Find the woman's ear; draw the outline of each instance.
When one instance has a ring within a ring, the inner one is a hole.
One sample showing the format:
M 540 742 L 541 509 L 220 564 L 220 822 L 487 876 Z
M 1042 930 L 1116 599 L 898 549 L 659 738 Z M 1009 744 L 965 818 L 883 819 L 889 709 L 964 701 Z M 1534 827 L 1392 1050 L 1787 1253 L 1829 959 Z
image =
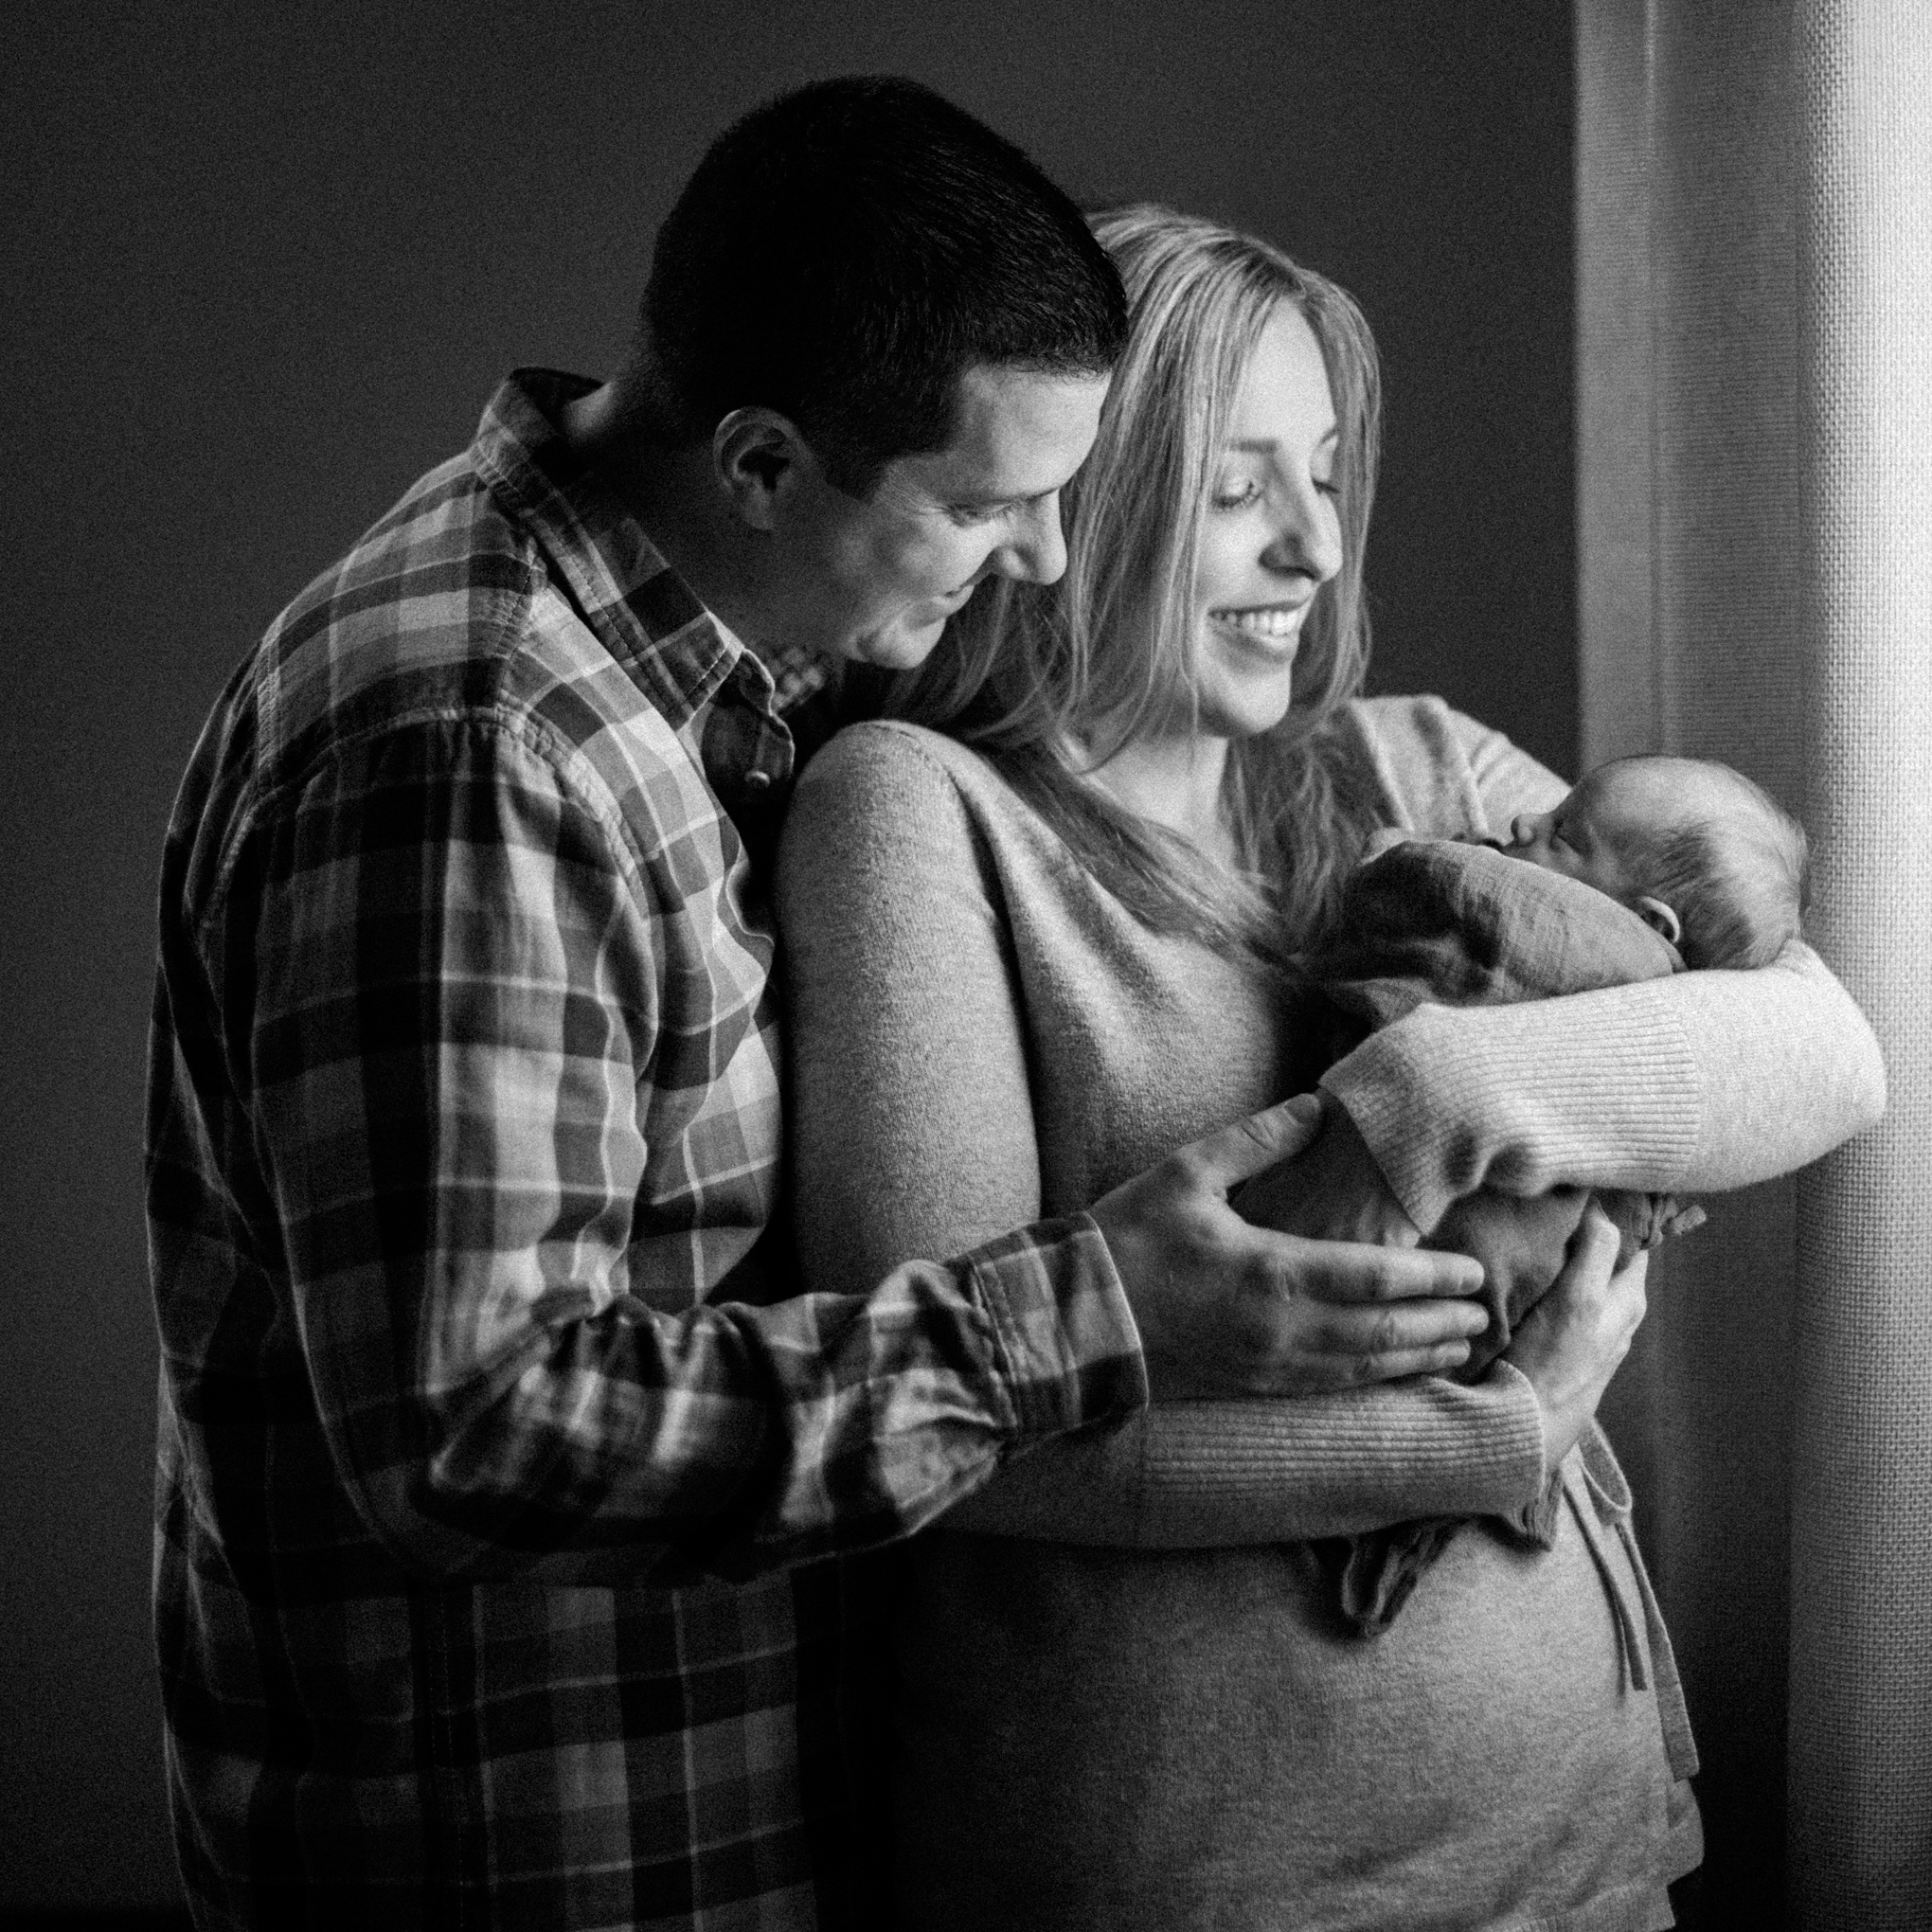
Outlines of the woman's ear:
M 1653 928 L 1658 932 L 1674 947 L 1681 943 L 1681 924 L 1677 915 L 1670 905 L 1655 897 L 1642 896 L 1635 902 L 1634 908 Z
M 754 407 L 735 409 L 719 420 L 712 440 L 714 473 L 740 517 L 753 528 L 769 531 L 783 515 L 786 500 L 817 461 L 791 420 L 770 409 Z

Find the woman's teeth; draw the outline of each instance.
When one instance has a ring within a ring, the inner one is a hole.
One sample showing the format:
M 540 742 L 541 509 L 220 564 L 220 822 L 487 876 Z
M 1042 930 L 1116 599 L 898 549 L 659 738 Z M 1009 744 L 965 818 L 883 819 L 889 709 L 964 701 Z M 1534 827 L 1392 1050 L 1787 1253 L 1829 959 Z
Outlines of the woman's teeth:
M 1243 610 L 1225 610 L 1213 612 L 1215 619 L 1246 633 L 1267 638 L 1279 638 L 1294 635 L 1299 628 L 1305 608 L 1299 605 Z

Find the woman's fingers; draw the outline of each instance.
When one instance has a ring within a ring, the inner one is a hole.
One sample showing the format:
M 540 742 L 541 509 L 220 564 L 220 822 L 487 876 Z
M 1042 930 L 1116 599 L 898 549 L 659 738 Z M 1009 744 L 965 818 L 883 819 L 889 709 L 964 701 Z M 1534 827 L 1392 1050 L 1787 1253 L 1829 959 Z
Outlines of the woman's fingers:
M 1581 1284 L 1587 1283 L 1592 1292 L 1601 1292 L 1610 1281 L 1619 1240 L 1616 1227 L 1598 1202 L 1592 1200 L 1584 1211 L 1571 1253 L 1558 1285 L 1570 1277 Z
M 1526 1316 L 1506 1355 L 1529 1380 L 1542 1410 L 1547 1465 L 1553 1469 L 1583 1433 L 1625 1355 L 1645 1312 L 1648 1254 L 1640 1250 L 1620 1269 L 1616 1266 L 1619 1241 L 1615 1227 L 1593 1202 L 1584 1217 L 1565 1267 L 1548 1292 Z

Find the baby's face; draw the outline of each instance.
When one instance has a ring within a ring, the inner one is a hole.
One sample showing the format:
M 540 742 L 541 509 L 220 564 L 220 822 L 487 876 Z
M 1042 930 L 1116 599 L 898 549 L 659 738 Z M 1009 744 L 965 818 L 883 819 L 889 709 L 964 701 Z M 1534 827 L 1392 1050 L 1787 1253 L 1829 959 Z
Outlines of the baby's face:
M 1509 853 L 1540 867 L 1566 874 L 1629 905 L 1646 889 L 1630 858 L 1643 848 L 1643 841 L 1681 819 L 1685 800 L 1657 767 L 1640 764 L 1608 766 L 1587 776 L 1548 813 L 1519 814 L 1512 823 Z

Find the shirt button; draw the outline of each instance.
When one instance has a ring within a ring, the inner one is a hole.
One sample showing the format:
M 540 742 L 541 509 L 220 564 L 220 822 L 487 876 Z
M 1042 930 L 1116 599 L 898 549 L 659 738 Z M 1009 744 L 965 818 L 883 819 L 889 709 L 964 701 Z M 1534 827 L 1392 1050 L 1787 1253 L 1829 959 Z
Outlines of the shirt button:
M 770 774 L 760 769 L 753 769 L 746 775 L 745 783 L 748 789 L 760 792 L 769 788 L 773 781 Z

